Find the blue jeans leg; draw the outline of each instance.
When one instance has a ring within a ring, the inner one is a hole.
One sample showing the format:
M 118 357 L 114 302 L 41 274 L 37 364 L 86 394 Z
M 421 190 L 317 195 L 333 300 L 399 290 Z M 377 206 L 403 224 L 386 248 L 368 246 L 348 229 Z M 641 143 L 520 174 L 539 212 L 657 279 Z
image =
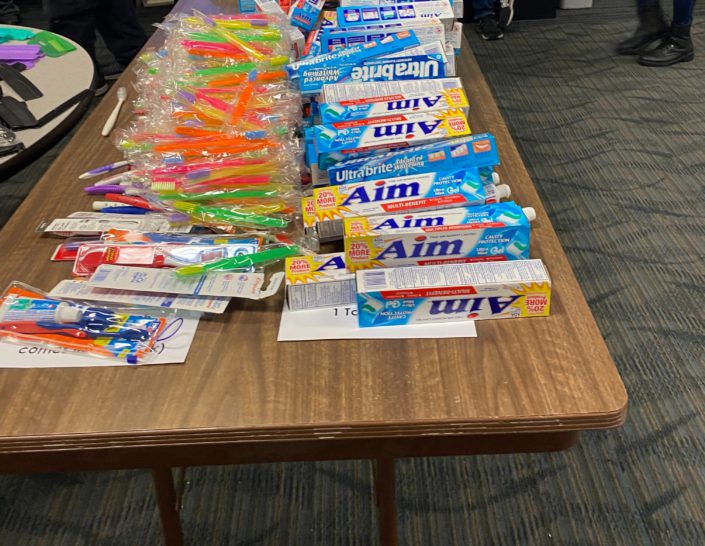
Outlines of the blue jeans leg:
M 492 16 L 495 14 L 495 0 L 473 0 L 472 4 L 473 6 L 473 12 L 475 20 L 479 20 L 483 18 L 483 17 Z

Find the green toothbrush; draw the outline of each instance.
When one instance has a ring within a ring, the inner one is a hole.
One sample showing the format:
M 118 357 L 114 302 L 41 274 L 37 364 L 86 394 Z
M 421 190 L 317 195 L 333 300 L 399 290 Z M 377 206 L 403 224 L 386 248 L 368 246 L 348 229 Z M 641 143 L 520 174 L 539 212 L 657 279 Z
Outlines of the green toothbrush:
M 253 254 L 243 255 L 223 259 L 212 262 L 190 265 L 178 268 L 174 270 L 175 274 L 179 276 L 188 276 L 204 274 L 210 271 L 224 271 L 238 269 L 244 269 L 265 263 L 278 261 L 290 256 L 294 256 L 301 253 L 300 248 L 296 245 L 286 245 L 264 250 Z

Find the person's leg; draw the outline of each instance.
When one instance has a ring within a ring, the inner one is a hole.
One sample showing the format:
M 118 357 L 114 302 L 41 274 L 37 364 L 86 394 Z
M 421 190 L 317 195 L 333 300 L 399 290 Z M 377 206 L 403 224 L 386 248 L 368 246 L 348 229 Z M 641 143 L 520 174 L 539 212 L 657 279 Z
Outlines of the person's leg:
M 668 24 L 663 13 L 659 0 L 637 0 L 637 6 L 638 10 L 639 24 L 634 34 L 617 45 L 617 53 L 623 55 L 637 55 L 643 52 L 653 43 L 660 39 L 664 38 L 668 33 Z
M 688 27 L 692 24 L 695 4 L 695 0 L 674 0 L 673 5 L 673 23 L 675 26 Z
M 641 65 L 658 67 L 669 66 L 677 63 L 690 61 L 694 59 L 694 47 L 690 34 L 690 30 L 694 12 L 695 0 L 674 0 L 673 4 L 674 12 L 673 24 L 668 35 L 657 48 L 642 55 L 639 60 Z
M 66 37 L 76 42 L 87 51 L 95 62 L 95 0 L 48 0 L 49 30 Z
M 499 25 L 495 0 L 473 0 L 473 11 L 476 22 L 477 20 L 476 30 L 484 40 L 497 40 L 503 38 L 503 32 Z
M 14 0 L 0 0 L 0 24 L 18 24 L 20 21 L 20 11 Z
M 147 40 L 147 36 L 138 19 L 134 0 L 98 0 L 98 5 L 96 13 L 96 22 L 98 30 L 116 61 L 125 68 L 142 48 Z

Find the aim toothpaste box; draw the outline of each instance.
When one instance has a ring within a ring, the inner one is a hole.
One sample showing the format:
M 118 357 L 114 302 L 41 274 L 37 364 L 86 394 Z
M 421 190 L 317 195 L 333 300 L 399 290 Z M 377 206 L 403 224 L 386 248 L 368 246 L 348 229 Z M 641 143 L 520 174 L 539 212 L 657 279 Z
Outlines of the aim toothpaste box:
M 464 263 L 484 261 L 524 260 L 529 258 L 530 221 L 534 219 L 536 213 L 530 208 L 523 209 L 512 202 L 467 208 L 462 224 L 448 224 L 402 228 L 382 227 L 374 230 L 366 217 L 358 218 L 344 223 L 346 265 L 351 272 L 366 269 L 415 265 L 419 266 L 449 263 Z M 407 220 L 402 215 L 395 220 L 399 225 Z M 444 211 L 436 211 L 441 215 Z
M 551 280 L 542 260 L 520 260 L 522 261 L 397 268 L 357 272 L 358 308 L 359 327 L 367 327 L 438 323 L 442 322 L 548 316 L 550 311 L 551 289 Z
M 432 173 L 327 187 L 314 188 L 313 195 L 315 218 L 319 235 L 326 240 L 343 237 L 343 219 L 353 217 L 418 211 L 467 206 L 477 206 L 498 201 L 496 186 L 483 184 L 475 175 L 475 171 L 460 170 Z
M 488 133 L 475 135 L 448 140 L 422 146 L 418 146 L 374 156 L 347 160 L 328 167 L 327 172 L 330 185 L 334 185 L 417 174 L 472 167 L 491 167 L 500 163 L 494 136 Z
M 419 112 L 428 112 L 446 109 L 460 109 L 466 116 L 469 108 L 468 99 L 462 87 L 457 87 L 434 91 L 421 91 L 406 93 L 394 93 L 383 95 L 372 96 L 360 99 L 335 103 L 324 103 L 320 105 L 321 120 L 324 124 L 347 120 L 354 120 L 387 115 L 396 113 L 403 114 L 409 114 Z M 419 83 L 419 81 L 412 81 L 412 83 Z M 435 81 L 433 80 L 420 80 L 424 81 Z
M 437 79 L 405 80 L 386 82 L 375 82 L 328 84 L 323 86 L 322 97 L 323 101 L 320 105 L 321 121 L 325 123 L 379 116 L 391 113 L 409 113 L 417 111 L 429 111 L 441 109 L 457 108 L 468 114 L 469 104 L 460 78 L 439 78 Z
M 333 306 L 354 304 L 356 300 L 356 293 L 355 276 L 347 270 L 345 266 L 343 253 L 334 253 L 330 254 L 300 256 L 287 258 L 285 263 L 286 297 L 289 310 L 299 310 Z
M 307 132 L 309 162 L 318 164 L 319 168 L 324 169 L 346 158 L 368 156 L 373 153 L 429 143 L 470 134 L 470 127 L 464 112 L 458 109 L 405 114 L 395 114 L 367 119 L 338 122 L 311 127 Z

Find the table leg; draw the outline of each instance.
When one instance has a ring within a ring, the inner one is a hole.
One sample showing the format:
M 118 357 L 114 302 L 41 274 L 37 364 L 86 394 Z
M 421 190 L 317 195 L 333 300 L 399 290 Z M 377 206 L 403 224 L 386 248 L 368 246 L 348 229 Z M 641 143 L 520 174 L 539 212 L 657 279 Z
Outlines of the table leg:
M 181 524 L 179 514 L 178 498 L 176 492 L 171 468 L 165 467 L 151 469 L 154 488 L 161 521 L 164 543 L 165 546 L 182 546 L 183 542 Z
M 380 543 L 381 546 L 397 546 L 397 519 L 395 499 L 395 459 L 376 459 L 375 464 L 374 481 L 378 513 L 378 519 Z

